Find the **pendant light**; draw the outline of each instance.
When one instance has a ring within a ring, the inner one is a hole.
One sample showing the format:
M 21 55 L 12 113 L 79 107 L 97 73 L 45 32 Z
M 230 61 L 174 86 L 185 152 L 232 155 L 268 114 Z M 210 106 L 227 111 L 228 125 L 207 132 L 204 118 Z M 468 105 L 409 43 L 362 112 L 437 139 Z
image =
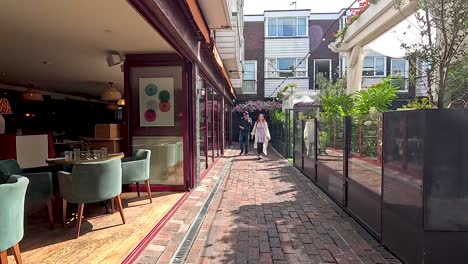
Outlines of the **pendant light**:
M 122 96 L 121 92 L 114 87 L 112 82 L 109 82 L 109 86 L 101 95 L 101 100 L 108 101 L 116 101 L 120 100 Z

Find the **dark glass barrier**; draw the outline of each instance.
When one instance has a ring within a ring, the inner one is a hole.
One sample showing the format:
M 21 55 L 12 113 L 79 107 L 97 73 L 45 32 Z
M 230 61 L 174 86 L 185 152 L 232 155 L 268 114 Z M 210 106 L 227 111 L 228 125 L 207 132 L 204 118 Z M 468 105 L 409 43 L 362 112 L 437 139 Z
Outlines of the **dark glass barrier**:
M 382 166 L 381 162 L 382 146 L 382 123 L 383 117 L 381 113 L 376 113 L 352 118 L 351 123 L 350 143 L 351 151 L 348 161 L 348 177 L 357 183 L 362 185 L 380 196 L 381 195 L 382 175 Z
M 302 125 L 304 137 L 304 142 L 303 165 L 303 170 L 304 174 L 310 178 L 311 180 L 316 181 L 316 167 L 317 155 L 316 138 L 317 140 L 316 131 L 316 119 L 309 119 L 303 121 Z
M 344 198 L 343 192 L 344 184 L 343 160 L 344 138 L 344 124 L 342 120 L 336 119 L 319 119 L 317 129 L 318 141 L 317 150 L 318 148 L 317 166 L 317 183 L 328 192 L 338 203 L 343 204 Z

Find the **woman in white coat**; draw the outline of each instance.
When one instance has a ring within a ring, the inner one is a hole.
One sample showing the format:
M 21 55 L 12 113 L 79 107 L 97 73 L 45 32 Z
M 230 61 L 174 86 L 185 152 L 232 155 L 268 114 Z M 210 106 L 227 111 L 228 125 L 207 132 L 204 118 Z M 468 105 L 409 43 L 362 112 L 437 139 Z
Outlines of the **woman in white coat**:
M 262 159 L 262 154 L 267 155 L 268 142 L 269 142 L 271 138 L 270 135 L 267 122 L 265 121 L 264 116 L 263 114 L 260 114 L 255 124 L 251 133 L 251 135 L 255 137 L 254 144 L 254 148 L 257 149 L 258 157 L 260 159 Z

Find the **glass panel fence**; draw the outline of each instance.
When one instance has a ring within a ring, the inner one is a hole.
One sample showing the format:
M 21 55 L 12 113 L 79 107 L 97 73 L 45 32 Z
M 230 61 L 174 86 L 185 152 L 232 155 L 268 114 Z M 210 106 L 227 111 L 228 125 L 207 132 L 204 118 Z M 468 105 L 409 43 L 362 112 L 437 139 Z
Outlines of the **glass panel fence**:
M 323 119 L 318 120 L 318 160 L 324 165 L 335 171 L 343 176 L 343 121 L 339 119 Z
M 381 178 L 382 166 L 381 162 L 382 152 L 382 114 L 376 113 L 352 118 L 350 147 L 351 151 L 348 162 L 348 177 L 354 181 L 379 194 L 381 193 Z

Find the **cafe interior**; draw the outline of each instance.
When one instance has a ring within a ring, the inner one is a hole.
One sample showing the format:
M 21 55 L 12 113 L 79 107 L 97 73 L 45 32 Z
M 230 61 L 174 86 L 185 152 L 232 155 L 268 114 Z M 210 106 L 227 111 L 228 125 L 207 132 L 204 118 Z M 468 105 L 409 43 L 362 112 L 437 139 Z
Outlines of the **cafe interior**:
M 177 55 L 176 50 L 125 1 L 46 1 L 6 1 L 0 5 L 0 35 L 4 36 L 0 42 L 0 199 L 0 239 L 1 263 L 14 263 L 19 256 L 24 263 L 112 263 L 122 261 L 182 197 L 186 189 L 184 161 L 188 154 L 184 150 L 184 119 L 181 114 L 184 109 L 183 66 L 175 65 L 133 68 L 129 84 L 142 88 L 146 96 L 156 97 L 157 101 L 145 101 L 149 110 L 143 113 L 129 108 L 129 99 L 138 104 L 138 94 L 126 95 L 124 89 L 124 60 L 130 54 Z M 21 237 L 20 243 L 7 246 L 6 237 L 14 240 Z M 125 114 L 136 115 L 131 124 L 126 123 Z M 16 229 L 23 220 L 23 228 Z M 155 103 L 157 111 L 151 110 Z M 11 221 L 17 221 L 12 228 Z

